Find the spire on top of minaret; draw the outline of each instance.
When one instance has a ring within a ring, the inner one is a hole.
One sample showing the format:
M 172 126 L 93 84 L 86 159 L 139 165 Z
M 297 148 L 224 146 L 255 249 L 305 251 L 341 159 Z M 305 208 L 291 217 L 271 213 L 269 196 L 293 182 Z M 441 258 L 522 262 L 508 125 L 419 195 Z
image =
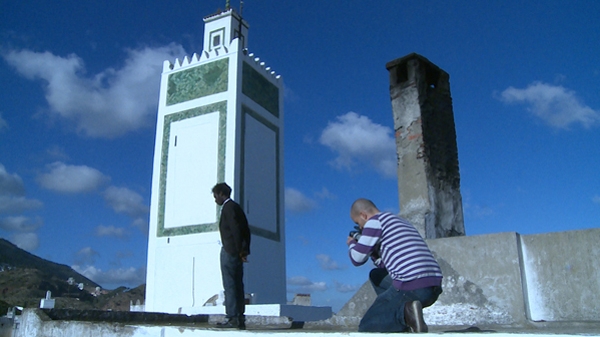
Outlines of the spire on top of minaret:
M 207 58 L 209 54 L 214 52 L 215 55 L 221 55 L 227 53 L 234 40 L 239 40 L 235 48 L 239 51 L 243 50 L 247 48 L 248 24 L 242 17 L 243 0 L 240 0 L 240 10 L 239 14 L 231 6 L 231 0 L 226 0 L 226 9 L 222 11 L 220 9 L 214 14 L 208 16 L 203 19 L 205 23 L 204 36 L 204 44 L 203 53 Z
M 230 0 L 226 0 L 225 9 L 225 11 L 227 11 L 231 9 Z M 240 0 L 240 4 L 239 11 L 240 16 L 242 15 L 243 7 L 244 0 Z

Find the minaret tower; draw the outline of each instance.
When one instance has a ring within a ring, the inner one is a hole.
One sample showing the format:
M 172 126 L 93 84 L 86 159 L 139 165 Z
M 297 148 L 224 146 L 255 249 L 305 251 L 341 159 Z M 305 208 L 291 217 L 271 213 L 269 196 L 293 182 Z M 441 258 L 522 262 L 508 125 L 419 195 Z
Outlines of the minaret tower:
M 204 18 L 205 25 L 203 49 L 201 53 L 173 62 L 165 61 L 161 81 L 153 169 L 146 294 L 146 311 L 174 313 L 195 313 L 222 292 L 219 253 L 221 248 L 218 227 L 220 211 L 212 196 L 211 189 L 218 182 L 227 182 L 233 189 L 232 198 L 242 206 L 248 218 L 252 234 L 251 251 L 244 275 L 245 289 L 252 303 L 286 304 L 285 242 L 284 237 L 283 125 L 283 81 L 278 75 L 247 50 L 248 24 L 228 3 L 225 10 Z

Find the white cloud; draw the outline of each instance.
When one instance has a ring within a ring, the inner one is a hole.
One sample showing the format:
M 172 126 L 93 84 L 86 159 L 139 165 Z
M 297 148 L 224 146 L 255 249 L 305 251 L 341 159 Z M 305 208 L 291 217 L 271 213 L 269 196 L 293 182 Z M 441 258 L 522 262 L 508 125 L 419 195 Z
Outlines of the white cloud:
M 39 247 L 39 239 L 37 233 L 17 233 L 12 235 L 11 242 L 15 244 L 18 247 L 24 250 L 29 251 L 33 251 Z
M 337 199 L 337 196 L 329 191 L 327 188 L 323 187 L 321 191 L 316 193 L 316 196 L 322 199 L 326 199 L 333 200 Z
M 342 267 L 335 261 L 329 256 L 324 254 L 318 254 L 317 256 L 316 254 L 316 258 L 319 262 L 320 266 L 323 270 L 338 270 L 345 269 Z
M 334 281 L 335 286 L 336 290 L 337 291 L 342 293 L 355 292 L 359 289 L 359 286 L 347 284 L 344 284 L 337 281 Z
M 132 226 L 140 230 L 143 234 L 148 235 L 149 229 L 149 225 L 147 219 L 148 218 L 137 218 L 132 222 L 131 226 Z
M 303 276 L 297 276 L 293 277 L 287 278 L 288 292 L 303 293 L 311 293 L 315 291 L 323 291 L 327 290 L 327 286 L 325 282 L 312 282 L 307 278 Z
M 115 253 L 115 258 L 118 260 L 129 258 L 133 257 L 134 255 L 132 251 L 119 251 Z
M 374 123 L 367 117 L 359 115 L 353 112 L 348 112 L 347 114 L 337 117 L 337 122 L 330 122 L 323 131 L 319 139 L 320 143 L 328 147 L 333 151 L 337 153 L 337 157 L 332 161 L 332 165 L 339 169 L 346 169 L 350 170 L 357 165 L 370 166 L 385 177 L 392 178 L 397 176 L 397 170 L 396 147 L 392 129 L 388 127 Z
M 82 264 L 86 263 L 90 264 L 95 262 L 96 258 L 100 255 L 99 253 L 88 246 L 83 248 L 76 253 L 76 257 L 77 263 Z
M 144 268 L 132 268 L 134 267 L 113 269 L 105 271 L 90 265 L 85 266 L 73 265 L 72 268 L 79 273 L 108 289 L 115 288 L 119 286 L 137 287 L 145 282 L 146 273 Z
M 67 165 L 61 162 L 56 162 L 46 166 L 49 172 L 39 175 L 37 179 L 41 186 L 47 189 L 63 193 L 76 193 L 89 192 L 94 190 L 110 179 L 95 169 L 84 165 L 80 166 L 71 165 Z
M 36 209 L 43 206 L 43 202 L 33 199 L 24 198 L 25 190 L 22 179 L 16 174 L 11 174 L 7 172 L 4 166 L 0 163 L 0 214 L 19 214 L 25 211 Z M 32 218 L 24 216 L 8 216 L 10 217 L 0 218 L 0 229 L 8 232 L 12 232 L 11 241 L 20 248 L 25 250 L 32 251 L 39 247 L 39 240 L 38 235 L 34 232 L 43 225 L 43 220 L 39 217 Z
M 19 214 L 25 211 L 39 208 L 43 206 L 42 202 L 38 200 L 25 198 L 25 188 L 22 180 L 18 174 L 11 174 L 7 172 L 4 166 L 0 163 L 0 214 Z
M 507 88 L 501 93 L 500 98 L 504 103 L 519 103 L 527 105 L 530 112 L 550 126 L 561 129 L 565 129 L 574 124 L 580 124 L 586 128 L 596 125 L 600 122 L 600 111 L 595 110 L 581 102 L 575 92 L 560 86 L 551 85 L 541 82 L 535 82 L 523 89 L 519 89 L 512 87 Z
M 19 175 L 15 174 L 11 174 L 7 172 L 4 166 L 0 163 L 0 195 L 8 195 L 23 196 L 25 193 L 25 189 L 22 180 Z
M 15 214 L 19 214 L 25 211 L 37 209 L 41 208 L 44 204 L 40 201 L 35 199 L 28 199 L 24 197 L 0 196 L 0 214 L 4 213 Z
M 28 217 L 22 216 L 12 216 L 0 219 L 0 229 L 11 232 L 32 232 L 40 228 L 43 224 L 42 218 L 37 217 L 32 219 Z
M 40 53 L 27 50 L 11 51 L 3 55 L 4 59 L 23 76 L 31 80 L 40 79 L 44 81 L 46 99 L 53 113 L 75 124 L 77 131 L 90 137 L 113 138 L 144 127 L 151 126 L 156 114 L 160 76 L 164 60 L 172 60 L 186 54 L 181 45 L 171 44 L 166 46 L 155 48 L 148 47 L 135 50 L 127 50 L 127 58 L 120 69 L 108 68 L 92 76 L 85 76 L 85 68 L 84 61 L 74 54 L 63 57 L 47 52 Z
M 287 281 L 288 285 L 298 286 L 302 286 L 314 284 L 306 277 L 302 276 L 295 276 L 294 277 L 290 277 Z
M 488 218 L 494 216 L 498 207 L 497 205 L 493 207 L 488 205 L 480 205 L 472 202 L 471 191 L 465 188 L 460 192 L 462 193 L 463 207 L 463 212 L 465 217 L 473 218 L 478 220 Z
M 126 214 L 132 217 L 138 217 L 149 212 L 149 207 L 145 204 L 142 196 L 135 192 L 126 188 L 121 188 L 112 186 L 107 188 L 103 195 L 106 202 L 112 207 L 115 212 Z
M 495 211 L 492 207 L 486 206 L 477 205 L 469 203 L 464 203 L 464 207 L 463 207 L 465 214 L 471 216 L 476 219 L 483 219 L 495 215 Z
M 295 212 L 308 212 L 316 207 L 316 202 L 313 200 L 307 197 L 299 191 L 293 188 L 285 188 L 285 207 L 289 210 Z
M 127 234 L 124 228 L 121 228 L 110 225 L 111 226 L 104 226 L 100 225 L 96 227 L 95 231 L 95 235 L 101 237 L 107 236 L 110 237 L 124 238 Z

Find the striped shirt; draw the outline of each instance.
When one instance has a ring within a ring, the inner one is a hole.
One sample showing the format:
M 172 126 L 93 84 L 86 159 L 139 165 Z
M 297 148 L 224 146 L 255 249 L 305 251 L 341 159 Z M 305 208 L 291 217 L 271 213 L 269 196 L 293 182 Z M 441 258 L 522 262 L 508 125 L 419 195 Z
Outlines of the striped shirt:
M 364 264 L 369 258 L 379 243 L 380 245 L 379 254 L 381 258 L 375 261 L 377 267 L 385 267 L 388 271 L 396 288 L 404 290 L 412 290 L 432 286 L 437 286 L 441 285 L 442 274 L 439 266 L 433 255 L 415 227 L 406 220 L 389 212 L 381 212 L 370 218 L 365 224 L 358 242 L 351 243 L 349 247 L 349 255 L 352 263 L 356 266 Z

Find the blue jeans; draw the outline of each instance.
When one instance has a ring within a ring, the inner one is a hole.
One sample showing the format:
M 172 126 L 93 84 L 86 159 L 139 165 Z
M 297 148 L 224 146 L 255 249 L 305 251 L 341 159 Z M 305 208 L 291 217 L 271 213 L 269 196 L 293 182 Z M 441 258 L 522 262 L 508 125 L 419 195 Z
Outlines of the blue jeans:
M 221 270 L 225 296 L 226 317 L 229 319 L 233 318 L 237 318 L 241 321 L 244 321 L 245 303 L 245 295 L 243 281 L 243 262 L 239 256 L 235 255 L 231 255 L 222 248 L 221 250 L 220 257 Z
M 410 291 L 397 290 L 392 284 L 391 277 L 388 275 L 384 277 L 372 279 L 372 283 L 377 294 L 378 295 L 371 307 L 367 311 L 361 320 L 359 327 L 359 332 L 403 332 L 407 330 L 404 314 L 404 307 L 407 302 L 418 300 L 425 307 L 431 306 L 437 299 L 442 292 L 441 287 L 431 287 L 418 289 Z M 371 279 L 374 275 L 372 270 Z

